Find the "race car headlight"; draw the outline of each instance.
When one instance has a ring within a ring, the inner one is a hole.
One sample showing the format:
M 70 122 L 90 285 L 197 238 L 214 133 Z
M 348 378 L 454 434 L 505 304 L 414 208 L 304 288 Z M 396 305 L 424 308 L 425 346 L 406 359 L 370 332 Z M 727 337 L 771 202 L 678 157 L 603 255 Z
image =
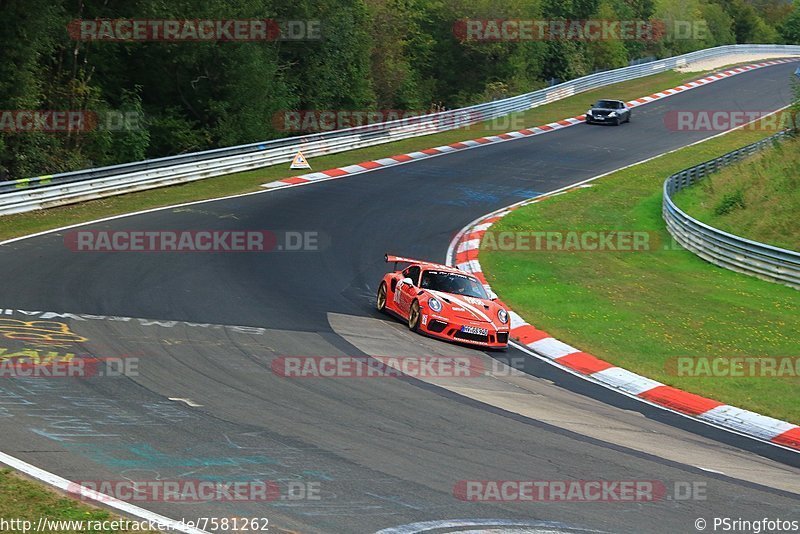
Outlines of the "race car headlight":
M 613 111 L 609 113 L 610 118 L 611 117 L 615 117 L 617 116 L 617 112 Z
M 429 307 L 435 312 L 439 312 L 442 310 L 442 306 L 441 302 L 436 299 L 435 297 L 431 297 L 428 302 Z
M 503 309 L 500 309 L 497 314 L 498 318 L 501 322 L 501 323 L 506 324 L 508 323 L 509 316 L 507 311 Z

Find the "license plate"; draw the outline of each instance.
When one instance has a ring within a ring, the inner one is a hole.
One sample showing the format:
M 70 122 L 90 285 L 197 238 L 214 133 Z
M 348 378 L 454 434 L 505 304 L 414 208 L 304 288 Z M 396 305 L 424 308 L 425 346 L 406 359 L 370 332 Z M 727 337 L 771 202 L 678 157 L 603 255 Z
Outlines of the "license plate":
M 461 328 L 462 332 L 471 334 L 484 336 L 488 335 L 488 329 L 471 326 L 466 325 Z

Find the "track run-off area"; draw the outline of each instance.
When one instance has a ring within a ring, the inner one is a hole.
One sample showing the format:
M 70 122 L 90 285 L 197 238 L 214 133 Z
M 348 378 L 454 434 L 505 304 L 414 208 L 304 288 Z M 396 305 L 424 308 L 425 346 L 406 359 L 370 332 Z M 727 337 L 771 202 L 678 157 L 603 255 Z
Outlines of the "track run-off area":
M 449 532 L 488 529 L 529 532 L 694 532 L 697 518 L 797 519 L 800 508 L 800 455 L 693 421 L 617 394 L 511 348 L 505 353 L 489 353 L 422 338 L 373 308 L 385 252 L 441 262 L 455 233 L 483 214 L 710 137 L 718 132 L 670 130 L 663 117 L 677 110 L 775 110 L 790 104 L 793 62 L 747 72 L 635 108 L 632 122 L 615 128 L 578 125 L 537 136 L 500 143 L 325 182 L 164 209 L 88 224 L 79 231 L 239 231 L 314 236 L 314 250 L 256 252 L 78 252 L 68 230 L 5 243 L 0 249 L 5 282 L 0 290 L 0 351 L 7 355 L 24 351 L 46 358 L 95 357 L 106 372 L 84 378 L 17 378 L 0 381 L 0 451 L 73 481 L 197 481 L 222 483 L 270 481 L 278 493 L 246 499 L 142 499 L 134 504 L 174 519 L 210 517 L 267 518 L 272 532 Z M 486 372 L 466 378 L 291 378 L 274 371 L 285 356 L 393 356 L 463 356 L 481 362 Z M 488 498 L 472 500 L 464 493 L 470 481 L 504 480 L 635 482 L 662 488 L 656 499 L 529 502 Z M 525 374 L 509 372 L 501 359 L 522 364 Z

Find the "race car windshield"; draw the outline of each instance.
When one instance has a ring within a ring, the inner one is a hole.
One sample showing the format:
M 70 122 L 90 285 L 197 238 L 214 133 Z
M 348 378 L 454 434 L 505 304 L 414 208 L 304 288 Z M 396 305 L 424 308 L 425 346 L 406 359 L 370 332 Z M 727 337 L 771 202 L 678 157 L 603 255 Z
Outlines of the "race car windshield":
M 617 109 L 621 108 L 620 103 L 618 102 L 605 100 L 601 100 L 597 102 L 595 107 L 605 109 Z
M 488 296 L 482 284 L 476 279 L 463 275 L 452 273 L 433 271 L 424 271 L 421 282 L 421 288 L 431 290 L 483 299 L 487 299 Z

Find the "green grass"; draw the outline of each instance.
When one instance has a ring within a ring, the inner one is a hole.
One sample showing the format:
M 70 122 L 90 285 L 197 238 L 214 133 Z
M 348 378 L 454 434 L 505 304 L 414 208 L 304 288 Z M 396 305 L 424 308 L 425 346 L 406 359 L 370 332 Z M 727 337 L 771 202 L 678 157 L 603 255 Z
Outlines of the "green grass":
M 800 213 L 800 139 L 796 138 L 769 149 L 743 162 L 711 175 L 696 185 L 682 191 L 674 197 L 678 206 L 690 215 L 716 228 L 754 240 L 793 250 L 800 251 L 800 223 L 798 218 Z
M 737 131 L 598 179 L 591 188 L 581 189 L 520 208 L 496 224 L 492 233 L 507 231 L 623 230 L 651 232 L 656 246 L 646 252 L 488 251 L 485 237 L 479 257 L 489 281 L 500 297 L 532 324 L 562 340 L 607 361 L 675 387 L 778 418 L 800 423 L 800 378 L 709 377 L 678 377 L 668 370 L 669 359 L 680 356 L 800 356 L 796 337 L 800 329 L 800 300 L 795 290 L 710 265 L 691 253 L 672 245 L 661 216 L 662 183 L 668 175 L 765 137 L 767 132 Z
M 67 225 L 139 210 L 260 190 L 260 184 L 296 175 L 298 171 L 289 171 L 288 163 L 252 171 L 213 178 L 192 183 L 117 196 L 73 205 L 8 216 L 0 217 L 0 239 L 6 239 Z M 699 73 L 681 73 L 669 71 L 655 75 L 617 84 L 571 97 L 521 113 L 514 114 L 504 121 L 488 122 L 461 129 L 310 159 L 314 170 L 323 170 L 476 138 L 539 125 L 584 113 L 591 102 L 605 96 L 628 100 L 643 96 L 706 76 Z
M 24 479 L 9 469 L 0 469 L 0 517 L 7 521 L 15 519 L 30 521 L 33 525 L 28 532 L 32 532 L 41 517 L 57 520 L 92 521 L 113 521 L 121 518 L 103 510 L 93 507 L 74 499 L 65 497 L 44 485 Z M 97 530 L 83 529 L 79 530 L 63 528 L 56 531 L 60 534 L 85 533 L 110 533 L 153 532 L 140 530 Z M 22 532 L 22 528 L 6 530 Z M 54 529 L 46 532 L 56 532 Z

